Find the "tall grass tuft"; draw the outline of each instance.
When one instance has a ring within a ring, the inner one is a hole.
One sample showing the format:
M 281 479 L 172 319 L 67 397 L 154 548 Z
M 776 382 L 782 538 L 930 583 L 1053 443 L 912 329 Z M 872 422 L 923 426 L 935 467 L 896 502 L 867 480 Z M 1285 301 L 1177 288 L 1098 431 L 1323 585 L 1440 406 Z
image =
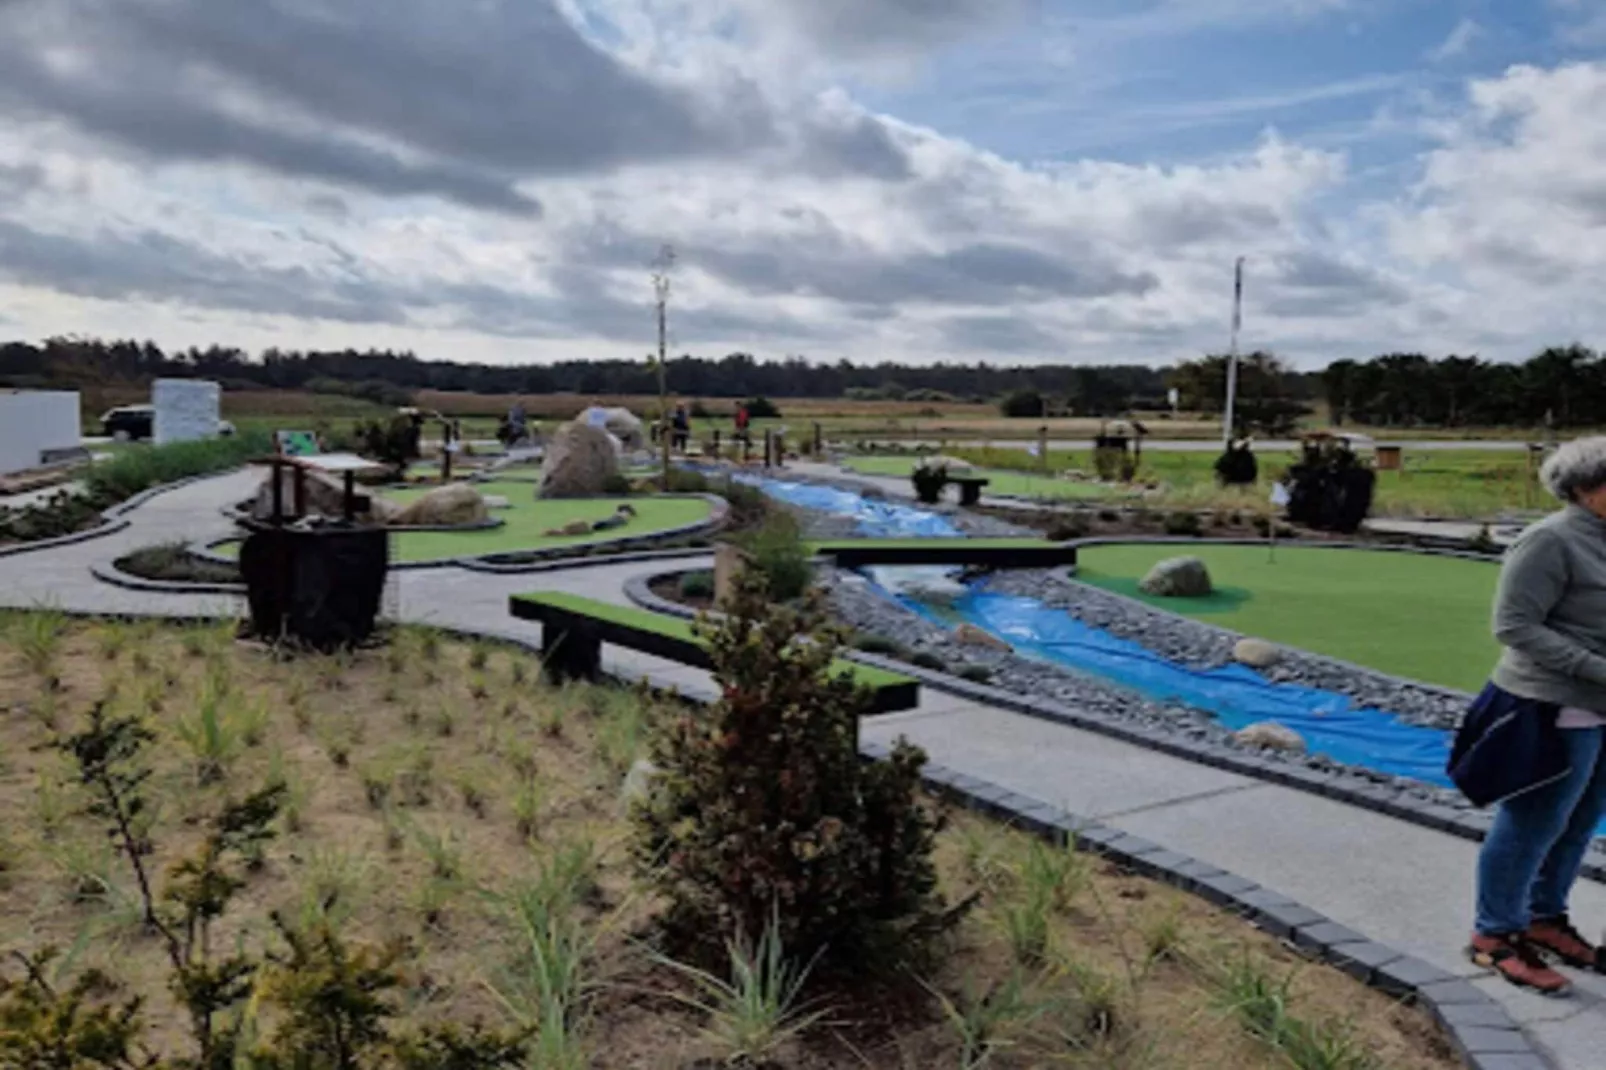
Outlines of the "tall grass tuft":
M 152 487 L 185 478 L 227 470 L 270 451 L 271 441 L 267 432 L 246 430 L 233 436 L 133 448 L 119 452 L 115 457 L 92 465 L 85 479 L 86 490 L 97 502 L 108 504 L 126 499 Z

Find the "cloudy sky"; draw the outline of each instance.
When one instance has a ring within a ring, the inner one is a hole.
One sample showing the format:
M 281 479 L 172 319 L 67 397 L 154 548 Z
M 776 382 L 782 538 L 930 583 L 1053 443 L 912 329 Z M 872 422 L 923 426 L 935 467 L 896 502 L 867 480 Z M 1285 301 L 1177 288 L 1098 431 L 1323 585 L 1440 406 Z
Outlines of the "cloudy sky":
M 681 351 L 840 359 L 1167 362 L 1225 345 L 1234 256 L 1248 257 L 1245 345 L 1275 349 L 1303 366 L 1396 348 L 1516 359 L 1549 342 L 1606 340 L 1606 0 L 0 0 L 0 338 L 82 334 L 149 337 L 167 345 L 408 346 L 425 356 L 504 362 L 643 354 L 652 342 L 650 264 L 664 243 L 675 249 L 672 343 Z

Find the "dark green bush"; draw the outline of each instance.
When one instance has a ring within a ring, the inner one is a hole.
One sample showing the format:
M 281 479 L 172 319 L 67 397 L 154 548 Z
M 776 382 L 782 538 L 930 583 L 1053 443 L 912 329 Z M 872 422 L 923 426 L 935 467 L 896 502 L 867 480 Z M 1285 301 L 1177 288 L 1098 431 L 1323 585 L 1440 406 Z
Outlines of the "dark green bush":
M 750 560 L 748 571 L 762 578 L 764 589 L 773 602 L 788 602 L 801 596 L 807 588 L 811 577 L 808 555 L 797 520 L 788 512 L 776 511 L 768 515 L 760 527 L 739 539 L 738 543 Z
M 1097 514 L 1100 521 L 1106 523 L 1115 523 L 1120 521 L 1121 515 L 1119 511 L 1111 509 L 1103 509 Z
M 1045 398 L 1037 391 L 1028 389 L 1015 391 L 1004 397 L 998 405 L 1003 416 L 1013 418 L 1036 418 L 1044 416 L 1046 409 Z
M 419 459 L 422 420 L 408 415 L 398 414 L 386 420 L 370 420 L 357 423 L 352 431 L 360 452 L 367 457 L 394 469 L 405 470 L 407 465 Z M 468 443 L 462 444 L 467 449 Z
M 993 676 L 992 670 L 985 666 L 977 665 L 966 665 L 957 674 L 962 678 L 972 682 L 984 684 L 990 682 Z
M 907 652 L 906 647 L 889 637 L 874 634 L 857 636 L 853 642 L 855 648 L 865 653 L 904 658 Z
M 725 618 L 716 626 L 705 626 L 721 697 L 711 708 L 686 713 L 661 727 L 652 745 L 652 760 L 662 772 L 654 792 L 635 808 L 636 854 L 643 875 L 667 903 L 666 924 L 670 941 L 717 961 L 729 939 L 761 932 L 772 922 L 787 953 L 801 962 L 818 953 L 828 968 L 894 968 L 916 960 L 949 919 L 938 893 L 932 852 L 938 821 L 919 800 L 923 752 L 901 740 L 887 761 L 863 762 L 858 751 L 858 720 L 867 710 L 867 696 L 846 676 L 829 672 L 840 647 L 817 597 L 798 610 L 773 605 L 760 578 L 749 572 L 742 574 Z
M 769 399 L 761 395 L 747 399 L 745 403 L 749 415 L 752 419 L 773 418 L 780 418 L 782 414 L 780 409 Z
M 940 500 L 941 494 L 948 482 L 947 466 L 941 465 L 929 466 L 922 464 L 915 467 L 911 473 L 911 482 L 916 494 L 917 500 L 926 504 L 935 504 Z
M 707 571 L 696 571 L 682 574 L 678 583 L 679 594 L 684 599 L 705 599 L 712 598 L 714 593 L 714 578 L 712 573 Z
M 933 671 L 946 671 L 947 664 L 940 656 L 928 651 L 917 651 L 908 658 L 910 664 Z
M 1168 535 L 1175 536 L 1198 537 L 1202 534 L 1202 524 L 1197 514 L 1189 511 L 1176 511 L 1167 515 L 1163 523 L 1164 532 Z
M 271 452 L 271 439 L 264 431 L 243 431 L 233 436 L 129 448 L 110 459 L 91 466 L 85 482 L 90 497 L 104 506 L 124 500 L 152 487 L 185 478 L 224 471 Z
M 671 466 L 669 473 L 668 491 L 672 493 L 691 494 L 709 493 L 709 483 L 707 477 L 699 471 Z

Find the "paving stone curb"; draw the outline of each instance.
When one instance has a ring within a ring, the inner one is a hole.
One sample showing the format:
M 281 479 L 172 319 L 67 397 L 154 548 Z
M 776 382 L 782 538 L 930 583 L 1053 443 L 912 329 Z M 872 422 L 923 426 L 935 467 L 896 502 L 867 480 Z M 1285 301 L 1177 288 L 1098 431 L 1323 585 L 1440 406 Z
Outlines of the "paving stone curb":
M 842 657 L 908 676 L 936 690 L 1039 719 L 1096 733 L 1226 771 L 1290 787 L 1476 842 L 1483 840 L 1492 817 L 1488 811 L 1456 811 L 1441 804 L 1399 796 L 1380 785 L 1370 784 L 1344 772 L 1325 772 L 1239 748 L 1187 738 L 1118 718 L 1089 712 L 1051 700 L 978 683 L 881 655 L 844 649 Z M 664 614 L 692 620 L 698 614 L 694 609 L 656 596 L 647 585 L 660 576 L 635 576 L 625 582 L 625 594 L 634 604 Z M 1606 884 L 1606 861 L 1591 859 L 1585 862 L 1581 875 Z
M 596 558 L 622 563 L 632 551 L 643 551 L 669 542 L 711 535 L 722 528 L 729 514 L 729 505 L 724 498 L 711 494 L 676 495 L 704 499 L 710 506 L 710 516 L 697 522 L 646 534 L 601 540 L 585 544 L 415 562 L 391 562 L 391 572 L 453 567 L 498 574 L 547 571 L 553 561 L 561 564 L 581 562 Z M 189 552 L 213 563 L 233 563 L 233 559 L 212 552 L 212 547 L 224 542 L 235 541 L 237 535 L 209 540 L 201 546 L 192 545 Z M 478 528 L 449 528 L 429 527 L 406 530 L 415 531 L 482 530 Z M 238 516 L 226 507 L 223 515 L 238 522 Z
M 135 575 L 117 567 L 116 562 L 112 561 L 91 563 L 89 570 L 92 576 L 101 582 L 129 590 L 162 593 L 193 594 L 217 594 L 243 597 L 246 593 L 245 584 L 195 582 L 152 579 Z

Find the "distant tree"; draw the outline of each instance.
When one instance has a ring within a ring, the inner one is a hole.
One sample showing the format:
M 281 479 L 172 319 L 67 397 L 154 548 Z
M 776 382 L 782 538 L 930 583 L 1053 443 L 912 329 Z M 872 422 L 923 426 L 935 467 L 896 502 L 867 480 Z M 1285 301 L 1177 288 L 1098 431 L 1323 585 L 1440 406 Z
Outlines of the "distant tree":
M 1042 394 L 1035 390 L 1025 389 L 1015 391 L 1005 396 L 998 407 L 1004 416 L 1012 418 L 1038 418 L 1044 416 L 1047 407 Z
M 746 400 L 745 404 L 750 417 L 755 419 L 766 418 L 780 418 L 782 414 L 779 408 L 767 398 L 761 395 L 757 395 Z

